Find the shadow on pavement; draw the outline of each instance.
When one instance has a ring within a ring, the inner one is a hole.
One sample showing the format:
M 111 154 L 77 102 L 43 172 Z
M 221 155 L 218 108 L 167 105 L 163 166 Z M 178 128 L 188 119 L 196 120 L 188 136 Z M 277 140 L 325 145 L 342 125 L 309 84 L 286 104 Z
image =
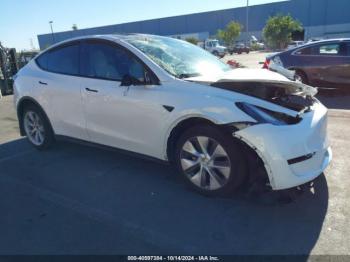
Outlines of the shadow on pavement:
M 58 143 L 49 151 L 37 152 L 23 139 L 0 145 L 0 210 L 0 254 L 174 254 L 254 254 L 297 254 L 308 255 L 317 242 L 328 207 L 328 193 L 327 182 L 323 174 L 315 181 L 314 192 L 310 191 L 305 192 L 289 204 L 276 203 L 262 204 L 238 194 L 230 198 L 207 198 L 189 190 L 173 169 L 169 166 L 115 152 L 63 142 Z

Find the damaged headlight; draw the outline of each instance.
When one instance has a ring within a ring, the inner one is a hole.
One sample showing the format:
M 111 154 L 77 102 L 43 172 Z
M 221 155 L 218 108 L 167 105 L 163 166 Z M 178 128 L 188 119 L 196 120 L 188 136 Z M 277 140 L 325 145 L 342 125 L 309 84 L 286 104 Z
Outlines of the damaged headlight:
M 283 113 L 273 111 L 260 107 L 247 103 L 241 102 L 239 102 L 235 105 L 245 113 L 254 119 L 259 123 L 267 123 L 275 125 L 289 125 L 298 123 L 301 119 L 299 117 L 295 117 L 287 115 Z

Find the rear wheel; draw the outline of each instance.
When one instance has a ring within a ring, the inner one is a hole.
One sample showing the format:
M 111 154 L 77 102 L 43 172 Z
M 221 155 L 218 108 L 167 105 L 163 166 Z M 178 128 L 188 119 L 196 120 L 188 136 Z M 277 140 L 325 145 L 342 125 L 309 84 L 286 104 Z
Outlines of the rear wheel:
M 25 108 L 22 119 L 23 123 L 23 127 L 27 137 L 30 143 L 35 147 L 40 150 L 48 148 L 52 144 L 54 140 L 54 135 L 52 129 L 45 116 L 43 112 L 37 107 L 32 105 Z
M 212 55 L 219 56 L 218 50 L 217 52 L 216 50 L 211 53 L 214 54 Z
M 210 126 L 196 126 L 184 132 L 177 144 L 175 159 L 177 167 L 182 174 L 189 185 L 195 190 L 203 194 L 212 196 L 219 195 L 226 195 L 236 190 L 242 183 L 246 174 L 246 161 L 240 152 L 240 145 L 236 143 L 233 137 L 222 132 L 217 128 Z

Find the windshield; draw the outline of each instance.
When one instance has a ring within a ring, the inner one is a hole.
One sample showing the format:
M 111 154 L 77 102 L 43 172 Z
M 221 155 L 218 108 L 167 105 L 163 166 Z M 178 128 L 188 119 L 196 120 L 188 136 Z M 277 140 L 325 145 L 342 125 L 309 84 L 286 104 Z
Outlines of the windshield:
M 185 78 L 204 75 L 220 74 L 231 69 L 230 67 L 214 56 L 201 48 L 190 43 L 181 40 L 165 37 L 143 35 L 139 36 L 129 36 L 124 40 L 126 41 L 141 51 L 157 64 L 173 76 L 180 78 Z
M 213 47 L 217 47 L 219 44 L 218 40 L 212 40 L 214 41 L 210 41 Z

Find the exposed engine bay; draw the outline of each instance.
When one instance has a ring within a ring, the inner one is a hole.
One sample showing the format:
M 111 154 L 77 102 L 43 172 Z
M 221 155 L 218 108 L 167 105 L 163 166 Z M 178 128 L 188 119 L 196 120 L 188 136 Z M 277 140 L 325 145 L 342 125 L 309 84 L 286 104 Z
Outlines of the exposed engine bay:
M 243 80 L 235 81 L 222 80 L 210 84 L 211 86 L 240 93 L 268 101 L 275 104 L 300 112 L 301 111 L 307 111 L 314 104 L 316 100 L 314 97 L 317 93 L 317 89 L 313 87 L 297 82 L 289 81 L 265 81 L 267 80 L 251 81 L 252 80 L 247 81 Z

